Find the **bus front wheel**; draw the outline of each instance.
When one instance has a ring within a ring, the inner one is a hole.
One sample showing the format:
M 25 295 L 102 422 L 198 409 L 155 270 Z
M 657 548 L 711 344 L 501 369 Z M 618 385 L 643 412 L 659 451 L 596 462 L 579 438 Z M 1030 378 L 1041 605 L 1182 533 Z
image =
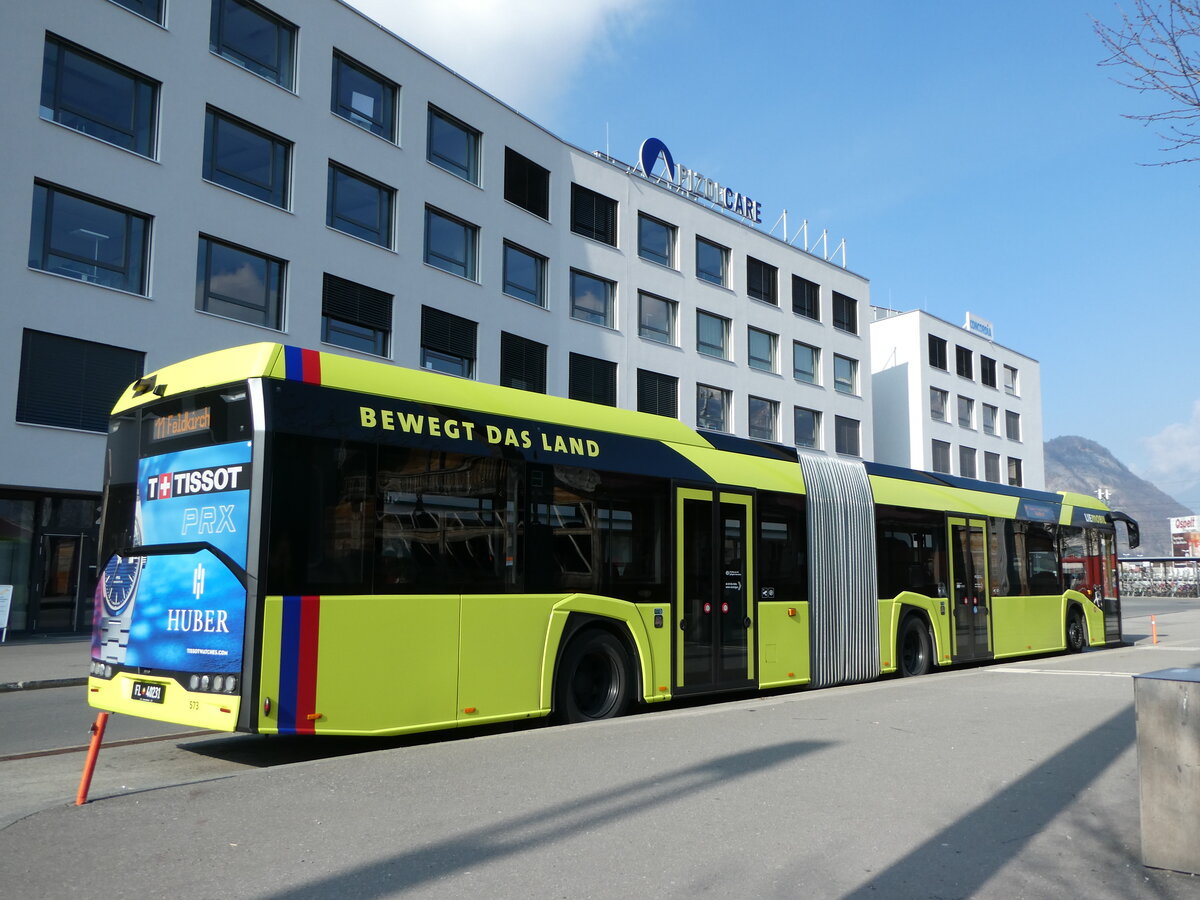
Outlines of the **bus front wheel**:
M 1072 653 L 1079 653 L 1086 647 L 1086 631 L 1083 614 L 1077 608 L 1073 608 L 1068 614 L 1066 625 L 1066 646 L 1068 651 Z
M 621 716 L 628 708 L 632 697 L 633 677 L 628 653 L 621 640 L 608 631 L 593 629 L 577 635 L 571 642 L 561 660 L 556 681 L 554 716 L 557 721 L 567 723 L 593 721 Z
M 927 674 L 932 669 L 932 647 L 928 629 L 919 616 L 911 614 L 904 619 L 901 626 L 897 649 L 897 659 L 899 672 L 903 676 L 914 676 Z

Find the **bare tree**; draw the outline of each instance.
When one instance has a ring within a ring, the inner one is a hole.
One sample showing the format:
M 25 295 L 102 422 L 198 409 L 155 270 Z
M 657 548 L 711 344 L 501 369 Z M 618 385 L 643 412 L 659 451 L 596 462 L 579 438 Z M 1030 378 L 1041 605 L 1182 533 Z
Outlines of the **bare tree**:
M 1121 10 L 1121 24 L 1114 28 L 1093 19 L 1094 30 L 1110 55 L 1101 65 L 1119 66 L 1126 70 L 1129 79 L 1118 82 L 1139 92 L 1160 94 L 1166 98 L 1170 108 L 1160 112 L 1126 115 L 1131 119 L 1155 125 L 1164 143 L 1162 152 L 1182 155 L 1153 165 L 1200 161 L 1200 61 L 1200 3 L 1186 0 L 1134 0 L 1131 14 Z

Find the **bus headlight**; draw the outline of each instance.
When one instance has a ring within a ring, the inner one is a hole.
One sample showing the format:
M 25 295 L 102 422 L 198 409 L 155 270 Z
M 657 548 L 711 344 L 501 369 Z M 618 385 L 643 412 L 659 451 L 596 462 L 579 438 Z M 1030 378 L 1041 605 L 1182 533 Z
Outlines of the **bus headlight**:
M 189 680 L 189 690 L 195 691 L 199 689 L 200 681 L 199 675 L 193 674 Z

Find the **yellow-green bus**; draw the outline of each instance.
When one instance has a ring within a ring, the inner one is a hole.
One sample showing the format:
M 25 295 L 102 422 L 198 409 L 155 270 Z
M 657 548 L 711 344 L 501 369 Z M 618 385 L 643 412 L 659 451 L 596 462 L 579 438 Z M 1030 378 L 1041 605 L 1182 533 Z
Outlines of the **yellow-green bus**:
M 118 401 L 111 420 L 88 698 L 94 707 L 210 729 L 285 734 L 390 735 L 544 716 L 570 722 L 616 717 L 632 705 L 725 691 L 844 684 L 960 663 L 1109 645 L 1121 642 L 1114 520 L 1125 520 L 1136 545 L 1136 524 L 1088 496 L 1039 492 L 837 458 L 690 428 L 670 419 L 277 344 L 259 344 L 203 355 L 140 378 Z

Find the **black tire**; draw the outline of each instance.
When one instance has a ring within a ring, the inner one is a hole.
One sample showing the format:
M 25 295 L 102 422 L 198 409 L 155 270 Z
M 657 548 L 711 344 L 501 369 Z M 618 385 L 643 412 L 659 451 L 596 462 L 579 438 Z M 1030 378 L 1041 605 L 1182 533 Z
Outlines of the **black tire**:
M 1071 608 L 1067 616 L 1065 629 L 1066 649 L 1072 653 L 1081 653 L 1087 645 L 1087 635 L 1084 617 L 1081 611 L 1077 608 Z
M 900 675 L 905 677 L 923 675 L 931 671 L 933 663 L 932 656 L 932 643 L 927 626 L 919 616 L 910 613 L 902 622 L 897 643 L 897 668 Z
M 560 660 L 555 689 L 554 719 L 562 723 L 583 722 L 614 718 L 625 713 L 630 705 L 634 683 L 629 655 L 622 641 L 608 631 L 590 628 L 574 637 Z

